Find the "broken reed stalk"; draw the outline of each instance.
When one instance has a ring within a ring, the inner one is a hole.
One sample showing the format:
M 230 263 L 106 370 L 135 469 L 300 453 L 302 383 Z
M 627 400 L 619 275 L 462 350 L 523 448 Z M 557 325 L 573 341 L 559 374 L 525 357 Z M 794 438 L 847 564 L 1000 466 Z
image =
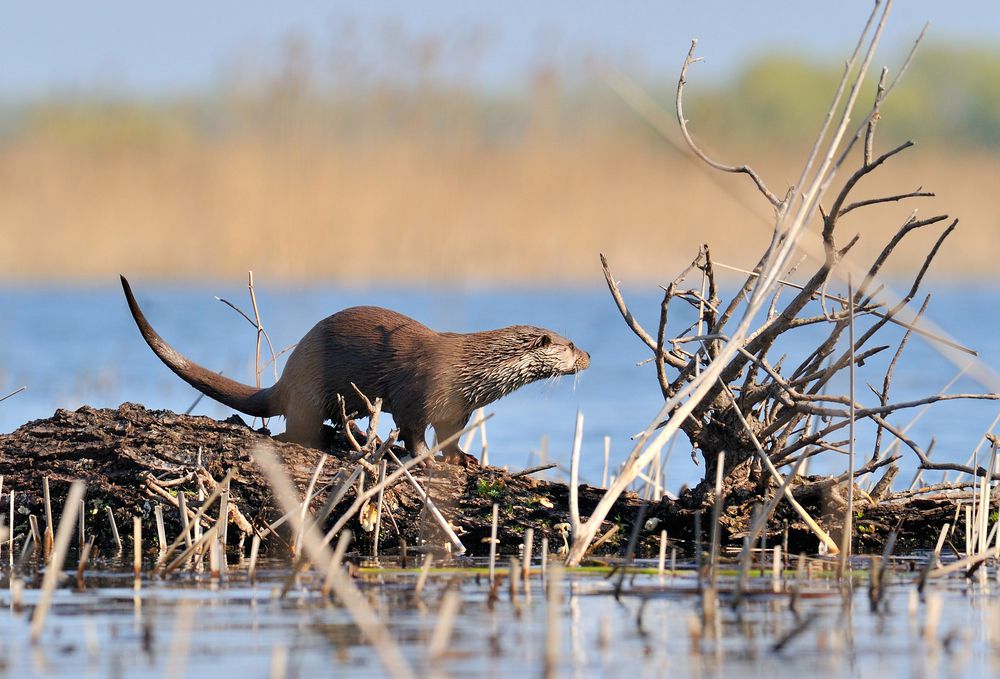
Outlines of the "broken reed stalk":
M 717 458 L 715 489 L 715 496 L 713 504 L 710 551 L 710 586 L 713 598 L 717 589 L 717 577 L 721 526 L 720 521 L 723 504 L 723 480 L 725 461 L 725 452 L 719 452 Z
M 29 524 L 29 528 L 35 550 L 42 548 L 41 532 L 39 530 L 37 519 L 34 514 L 30 514 L 28 518 Z
M 387 460 L 380 460 L 378 481 L 379 489 L 376 506 L 376 520 L 372 544 L 372 556 L 377 562 L 379 553 L 379 547 L 385 488 L 385 480 L 387 465 Z
M 45 516 L 46 522 L 44 536 L 44 547 L 43 552 L 46 560 L 50 559 L 53 545 L 53 516 L 50 493 L 49 480 L 48 475 L 43 478 L 43 489 Z
M 492 509 L 491 529 L 489 555 L 489 579 L 491 586 L 495 583 L 495 571 L 496 553 L 497 539 L 498 517 L 498 504 L 493 502 Z
M 81 500 L 81 504 L 78 515 L 78 549 L 81 553 L 86 543 L 85 516 L 86 513 L 85 508 L 85 501 Z
M 185 492 L 182 490 L 177 493 L 178 507 L 180 515 L 180 520 L 185 546 L 190 547 L 192 543 L 190 531 L 190 522 L 189 522 L 186 496 Z
M 142 526 L 140 517 L 133 515 L 133 571 L 137 588 L 140 582 L 141 570 L 142 544 Z
M 8 539 L 8 559 L 10 569 L 13 569 L 14 563 L 14 535 L 15 513 L 15 494 L 13 488 L 9 492 L 9 531 L 10 531 Z
M 569 508 L 570 515 L 571 533 L 575 536 L 579 531 L 581 524 L 580 520 L 578 491 L 579 487 L 579 461 L 582 443 L 583 415 L 578 409 L 576 421 L 571 459 Z
M 516 607 L 518 606 L 517 595 L 520 585 L 521 564 L 516 556 L 511 556 L 509 560 L 508 574 L 509 592 L 510 602 Z
M 662 579 L 664 574 L 667 540 L 667 531 L 661 529 L 659 546 L 658 565 L 658 576 Z
M 341 574 L 336 574 L 331 583 L 332 590 L 350 614 L 355 623 L 372 644 L 387 673 L 397 679 L 411 679 L 417 676 L 377 615 L 351 581 Z M 295 530 L 299 528 L 300 515 L 294 511 L 299 505 L 298 494 L 269 445 L 259 445 L 254 449 L 253 456 L 267 478 L 283 511 L 291 512 Z M 306 521 L 309 525 L 302 534 L 304 547 L 314 564 L 327 564 L 332 557 L 314 521 Z
M 123 550 L 123 545 L 114 515 L 114 513 L 110 505 L 106 506 L 106 510 L 111 528 L 117 551 L 120 554 Z
M 51 605 L 53 593 L 62 570 L 79 509 L 86 487 L 84 482 L 78 480 L 71 483 L 67 496 L 66 504 L 54 540 L 52 557 L 49 562 L 44 575 L 39 599 L 32 616 L 30 631 L 30 639 L 32 644 L 37 644 L 44 626 L 47 614 Z
M 478 422 L 478 429 L 480 433 L 481 443 L 482 444 L 480 462 L 482 467 L 489 467 L 488 446 L 487 434 L 483 409 L 481 407 Z
M 525 531 L 523 545 L 523 568 L 522 577 L 526 586 L 530 577 L 534 532 L 534 528 L 528 527 Z
M 83 546 L 80 551 L 78 566 L 76 572 L 76 576 L 77 590 L 82 591 L 85 589 L 84 573 L 94 544 L 94 537 L 92 536 Z
M 158 503 L 154 505 L 154 515 L 157 532 L 158 546 L 159 553 L 162 554 L 167 546 L 162 506 Z
M 248 580 L 252 583 L 256 583 L 256 568 L 261 541 L 259 536 L 255 534 L 252 539 L 248 570 Z
M 300 519 L 300 525 L 304 525 L 304 519 L 308 512 L 309 504 L 309 499 L 311 498 L 319 476 L 324 466 L 327 459 L 327 453 L 322 453 L 308 484 L 301 506 Z M 296 534 L 293 544 L 293 556 L 298 557 L 301 551 L 301 528 L 300 532 Z
M 541 542 L 541 548 L 540 559 L 541 563 L 540 574 L 540 578 L 544 584 L 547 573 L 548 549 L 548 537 L 543 535 Z
M 425 554 L 423 562 L 414 587 L 414 597 L 419 598 L 422 592 L 434 560 L 432 553 Z

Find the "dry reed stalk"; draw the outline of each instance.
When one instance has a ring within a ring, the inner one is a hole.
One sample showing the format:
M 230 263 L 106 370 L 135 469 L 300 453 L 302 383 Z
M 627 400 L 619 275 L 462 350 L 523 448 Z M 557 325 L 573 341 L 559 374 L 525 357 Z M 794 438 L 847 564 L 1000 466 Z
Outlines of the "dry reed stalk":
M 338 574 L 332 581 L 332 589 L 362 632 L 371 642 L 387 673 L 398 679 L 410 679 L 416 675 L 374 611 L 349 579 Z M 253 456 L 266 475 L 282 508 L 287 512 L 292 512 L 293 520 L 297 525 L 300 515 L 294 511 L 299 505 L 296 490 L 284 472 L 274 453 L 267 446 L 257 446 Z M 313 563 L 327 564 L 332 556 L 312 521 L 303 534 L 303 544 Z
M 543 535 L 541 542 L 541 550 L 540 559 L 541 563 L 540 574 L 540 578 L 544 584 L 547 572 L 548 550 L 548 537 Z
M 438 612 L 437 621 L 428 646 L 428 654 L 432 661 L 440 659 L 447 653 L 454 623 L 456 617 L 461 605 L 461 599 L 459 593 L 454 589 L 448 589 L 443 595 Z
M 719 554 L 720 531 L 721 527 L 720 521 L 724 498 L 723 493 L 723 480 L 725 460 L 725 452 L 719 452 L 717 458 L 715 489 L 715 496 L 713 504 L 710 551 L 710 584 L 713 598 L 717 587 L 717 569 Z
M 972 505 L 969 504 L 964 505 L 965 521 L 965 553 L 966 557 L 973 555 L 972 534 L 973 527 L 972 510 Z
M 217 581 L 221 579 L 222 546 L 222 542 L 219 536 L 219 529 L 210 532 L 209 547 L 209 560 L 210 576 L 212 580 Z
M 141 571 L 142 547 L 142 530 L 141 519 L 137 516 L 133 516 L 133 571 L 136 582 L 136 587 L 139 586 Z
M 579 461 L 582 443 L 583 413 L 578 410 L 576 418 L 570 469 L 570 490 L 569 505 L 571 532 L 574 536 L 579 532 L 581 525 L 579 509 L 578 485 L 579 479 Z
M 408 469 L 401 463 L 396 455 L 391 451 L 386 452 L 392 460 L 396 463 L 403 472 L 404 475 L 417 492 L 419 496 L 424 503 L 426 508 L 442 530 L 447 536 L 450 542 L 456 549 L 458 554 L 464 553 L 466 549 L 452 527 L 442 514 L 428 494 L 410 473 Z
M 498 504 L 493 502 L 492 509 L 491 530 L 489 556 L 489 579 L 491 586 L 495 584 L 495 571 L 496 553 L 497 539 L 498 517 Z
M 424 558 L 417 580 L 414 587 L 414 597 L 419 599 L 425 585 L 434 560 L 433 554 L 427 553 Z
M 221 527 L 221 531 L 218 537 L 224 551 L 228 542 L 228 534 L 229 516 L 230 494 L 229 483 L 227 480 L 220 494 L 219 511 L 219 517 L 218 522 Z
M 30 514 L 28 518 L 29 524 L 29 528 L 35 549 L 38 549 L 42 547 L 41 535 L 35 515 Z
M 120 554 L 123 550 L 123 545 L 112 508 L 110 506 L 106 506 L 106 511 L 111 528 L 117 551 Z
M 660 535 L 658 562 L 658 574 L 662 583 L 662 579 L 664 575 L 667 540 L 667 530 L 661 530 Z
M 531 567 L 534 533 L 534 528 L 528 527 L 525 531 L 522 551 L 523 555 L 523 568 L 522 577 L 525 583 L 525 587 L 528 587 L 528 582 L 531 575 Z
M 8 543 L 8 555 L 9 567 L 13 570 L 14 562 L 14 535 L 15 513 L 15 493 L 12 488 L 9 492 L 9 523 L 10 531 Z
M 85 503 L 81 499 L 81 507 L 79 508 L 78 519 L 78 549 L 81 553 L 86 543 L 85 516 L 86 513 L 85 508 Z
M 48 475 L 43 478 L 43 490 L 45 514 L 44 551 L 43 551 L 46 562 L 50 557 L 52 552 L 53 542 L 53 516 Z
M 559 661 L 560 629 L 561 613 L 563 568 L 556 566 L 549 570 L 549 576 L 546 582 L 547 604 L 547 616 L 545 648 L 543 671 L 543 676 L 547 679 L 557 676 L 557 668 Z
M 482 444 L 480 462 L 482 467 L 485 467 L 489 466 L 487 433 L 485 424 L 486 420 L 482 409 L 480 409 L 480 415 L 478 419 L 478 423 L 481 441 Z
M 190 547 L 192 543 L 192 540 L 190 532 L 190 526 L 186 498 L 186 494 L 182 491 L 177 492 L 178 508 L 180 516 L 180 520 L 185 546 Z
M 90 554 L 94 544 L 94 537 L 91 537 L 84 545 L 80 551 L 78 566 L 76 572 L 77 591 L 81 591 L 85 590 L 84 572 L 86 568 Z
M 379 489 L 376 506 L 376 519 L 372 545 L 372 556 L 377 562 L 379 553 L 379 546 L 383 507 L 385 487 L 384 483 L 386 474 L 387 463 L 384 459 L 380 461 L 378 481 Z
M 248 569 L 248 580 L 252 583 L 256 583 L 256 568 L 261 541 L 259 536 L 255 534 L 252 539 Z
M 311 498 L 317 481 L 327 459 L 327 453 L 322 453 L 308 484 L 301 506 L 300 517 L 300 525 L 304 525 L 304 517 L 307 515 L 309 506 L 309 498 Z M 301 549 L 301 527 L 300 532 L 296 534 L 293 544 L 293 554 L 296 558 L 300 555 Z
M 26 390 L 28 388 L 25 386 L 23 386 L 1 397 L 0 398 L 0 403 Z
M 71 483 L 67 496 L 66 504 L 54 539 L 52 556 L 45 571 L 39 599 L 32 616 L 30 631 L 30 639 L 32 644 L 37 644 L 39 639 L 51 604 L 53 593 L 62 570 L 72 534 L 75 526 L 77 513 L 85 491 L 85 483 L 78 480 Z
M 509 590 L 509 596 L 511 604 L 517 607 L 518 603 L 517 593 L 520 588 L 520 581 L 522 568 L 517 557 L 512 555 L 509 560 L 508 580 Z
M 163 554 L 167 546 L 162 506 L 158 503 L 154 505 L 154 515 L 157 532 L 158 546 L 159 554 Z

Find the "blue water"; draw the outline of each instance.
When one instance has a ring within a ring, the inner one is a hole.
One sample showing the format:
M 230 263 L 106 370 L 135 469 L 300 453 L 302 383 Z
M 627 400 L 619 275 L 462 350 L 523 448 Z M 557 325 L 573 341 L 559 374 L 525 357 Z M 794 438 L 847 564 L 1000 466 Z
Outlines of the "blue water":
M 491 464 L 519 467 L 537 463 L 542 438 L 547 436 L 549 459 L 568 463 L 577 409 L 585 415 L 582 476 L 599 483 L 603 464 L 603 438 L 610 435 L 612 467 L 626 458 L 631 447 L 630 436 L 644 429 L 662 405 L 652 364 L 636 366 L 650 355 L 624 324 L 606 290 L 478 290 L 348 289 L 328 286 L 305 289 L 276 289 L 262 285 L 258 297 L 263 322 L 278 350 L 296 342 L 319 318 L 356 303 L 393 307 L 439 330 L 471 331 L 519 323 L 541 325 L 569 337 L 592 354 L 592 367 L 577 377 L 528 386 L 486 409 L 495 415 L 487 426 Z M 25 384 L 29 389 L 0 404 L 0 432 L 10 431 L 28 420 L 50 416 L 56 408 L 111 407 L 127 401 L 183 412 L 198 395 L 157 360 L 139 336 L 118 287 L 95 288 L 0 289 L 0 396 Z M 246 383 L 253 383 L 255 330 L 243 318 L 213 298 L 218 295 L 249 311 L 247 290 L 210 282 L 170 287 L 133 280 L 134 289 L 151 323 L 177 349 L 199 363 Z M 936 293 L 927 316 L 964 344 L 978 349 L 985 364 L 1000 370 L 1000 291 L 986 288 L 947 288 Z M 939 404 L 910 429 L 913 439 L 925 446 L 935 437 L 934 459 L 964 462 L 998 411 L 998 403 L 962 401 Z M 924 340 L 914 336 L 896 369 L 892 399 L 907 400 L 938 392 L 958 370 Z M 871 344 L 893 345 L 859 371 L 858 397 L 866 406 L 877 403 L 866 383 L 880 389 L 884 368 L 902 332 L 892 327 Z M 667 488 L 699 480 L 703 469 L 692 461 L 690 445 L 681 437 L 667 465 Z M 624 288 L 632 309 L 649 330 L 655 333 L 660 297 L 655 286 L 634 284 Z M 788 370 L 805 357 L 818 335 L 816 327 L 798 330 L 773 353 L 773 362 L 786 351 Z M 836 452 L 820 455 L 812 469 L 839 471 L 847 464 Z M 694 312 L 675 302 L 669 327 L 678 331 L 691 322 Z M 193 412 L 219 418 L 230 416 L 230 410 L 204 398 Z M 962 379 L 951 391 L 985 391 L 971 379 Z M 904 470 L 899 482 L 908 483 L 913 456 L 902 449 Z M 872 433 L 862 425 L 859 430 L 859 450 L 863 453 Z M 911 415 L 901 412 L 891 420 L 906 425 Z M 273 382 L 273 372 L 264 372 L 264 383 Z M 281 430 L 281 422 L 274 419 L 271 430 Z

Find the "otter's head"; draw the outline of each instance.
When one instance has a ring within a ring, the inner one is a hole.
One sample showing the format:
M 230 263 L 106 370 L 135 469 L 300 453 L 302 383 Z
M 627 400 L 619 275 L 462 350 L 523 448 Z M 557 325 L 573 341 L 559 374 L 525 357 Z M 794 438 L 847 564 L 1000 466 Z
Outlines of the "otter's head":
M 459 380 L 457 385 L 469 405 L 480 408 L 523 386 L 536 381 L 580 372 L 590 366 L 590 355 L 577 347 L 570 340 L 546 329 L 530 326 L 512 326 L 505 328 L 461 336 L 465 345 L 464 362 L 459 368 Z
M 577 348 L 573 342 L 566 338 L 546 329 L 528 326 L 518 327 L 526 336 L 528 347 L 526 354 L 533 362 L 537 362 L 537 369 L 542 372 L 537 379 L 577 373 L 589 367 L 590 363 L 590 356 L 587 352 Z

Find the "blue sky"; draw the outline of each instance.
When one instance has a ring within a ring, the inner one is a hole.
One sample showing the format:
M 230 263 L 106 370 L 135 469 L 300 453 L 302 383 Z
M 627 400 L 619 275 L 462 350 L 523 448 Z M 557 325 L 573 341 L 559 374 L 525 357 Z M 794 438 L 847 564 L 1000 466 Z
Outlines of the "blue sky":
M 104 88 L 153 96 L 209 88 L 238 63 L 272 64 L 284 37 L 294 32 L 321 49 L 332 44 L 347 24 L 357 26 L 358 48 L 376 61 L 385 57 L 386 27 L 392 25 L 402 35 L 456 37 L 476 30 L 483 37 L 482 54 L 469 78 L 485 87 L 516 85 L 532 64 L 544 61 L 561 63 L 596 54 L 638 75 L 674 74 L 692 36 L 700 39 L 700 53 L 709 60 L 698 77 L 723 77 L 752 55 L 777 48 L 820 58 L 841 58 L 849 49 L 871 6 L 861 0 L 842 3 L 800 2 L 644 1 L 626 3 L 516 0 L 504 3 L 423 1 L 317 2 L 300 0 L 267 3 L 236 0 L 201 2 L 186 0 L 155 4 L 120 0 L 100 2 L 31 1 L 5 4 L 0 22 L 0 97 L 19 97 Z M 926 20 L 931 20 L 931 40 L 1000 45 L 1000 9 L 990 0 L 963 0 L 949 3 L 927 0 L 898 0 L 885 37 L 886 61 L 906 48 Z

